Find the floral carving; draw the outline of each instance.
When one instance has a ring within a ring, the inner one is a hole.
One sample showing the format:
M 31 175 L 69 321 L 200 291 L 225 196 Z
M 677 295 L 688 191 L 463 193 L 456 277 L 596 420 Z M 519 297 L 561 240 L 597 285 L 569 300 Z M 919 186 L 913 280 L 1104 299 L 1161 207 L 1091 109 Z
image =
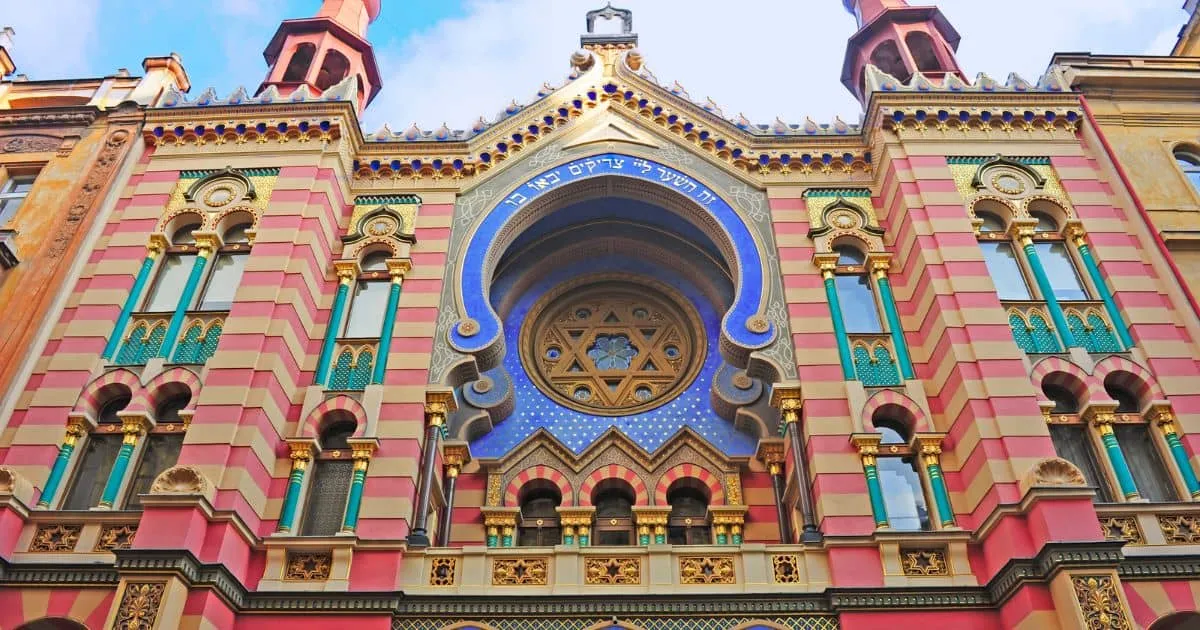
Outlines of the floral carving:
M 774 581 L 776 583 L 793 584 L 801 582 L 800 562 L 798 554 L 777 554 L 772 556 L 772 562 Z
M 151 494 L 170 494 L 181 495 L 206 494 L 210 488 L 207 478 L 196 468 L 191 466 L 175 466 L 166 470 L 157 477 L 151 487 Z
M 1120 600 L 1113 577 L 1100 575 L 1098 576 L 1072 576 L 1072 584 L 1088 630 L 1128 630 L 1132 628 Z
M 1200 514 L 1189 514 L 1185 515 L 1158 515 L 1159 524 L 1168 544 L 1200 544 Z
M 285 580 L 308 581 L 319 581 L 328 580 L 331 574 L 332 556 L 331 552 L 305 552 L 303 553 L 294 553 L 288 555 L 284 578 Z
M 106 525 L 102 529 L 94 548 L 95 551 L 110 551 L 118 549 L 127 549 L 131 548 L 134 537 L 137 531 L 137 525 Z
M 165 583 L 127 583 L 113 627 L 118 630 L 151 630 L 154 626 L 165 591 Z
M 67 525 L 57 524 L 39 526 L 35 532 L 33 540 L 30 546 L 30 552 L 69 552 L 74 551 L 82 529 L 82 525 Z
M 734 584 L 737 580 L 732 556 L 692 556 L 690 557 L 682 557 L 680 561 L 680 576 L 682 584 Z
M 1144 544 L 1144 538 L 1137 524 L 1137 518 L 1130 516 L 1100 517 L 1100 524 L 1107 540 L 1122 540 L 1135 545 Z
M 429 581 L 430 586 L 453 586 L 455 582 L 457 558 L 451 557 L 434 557 L 431 562 L 431 567 Z
M 950 575 L 945 549 L 901 549 L 900 553 L 901 565 L 904 575 L 922 577 L 945 576 Z
M 585 583 L 591 585 L 634 585 L 641 584 L 641 563 L 639 558 L 633 557 L 599 558 L 587 557 L 585 561 Z
M 117 166 L 124 147 L 131 136 L 130 130 L 117 129 L 109 135 L 102 150 L 96 159 L 83 184 L 74 196 L 74 200 L 68 209 L 65 222 L 54 237 L 48 253 L 51 258 L 61 256 L 68 246 L 85 214 L 100 194 Z
M 548 560 L 544 558 L 517 558 L 515 559 L 497 559 L 493 561 L 492 574 L 492 584 L 498 586 L 531 585 L 546 585 L 548 577 Z
M 44 152 L 57 149 L 62 143 L 62 139 L 47 136 L 26 135 L 20 136 L 8 137 L 0 140 L 0 153 L 11 153 Z

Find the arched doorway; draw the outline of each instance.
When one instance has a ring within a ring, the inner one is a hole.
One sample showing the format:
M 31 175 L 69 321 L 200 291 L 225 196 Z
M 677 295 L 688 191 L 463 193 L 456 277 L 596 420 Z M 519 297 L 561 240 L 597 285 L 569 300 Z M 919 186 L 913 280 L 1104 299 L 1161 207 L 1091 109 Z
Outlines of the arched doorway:
M 88 630 L 86 626 L 76 621 L 65 618 L 45 618 L 29 622 L 17 627 L 16 630 Z
M 1182 611 L 1168 615 L 1157 620 L 1150 626 L 1149 630 L 1200 630 L 1200 613 L 1193 611 Z

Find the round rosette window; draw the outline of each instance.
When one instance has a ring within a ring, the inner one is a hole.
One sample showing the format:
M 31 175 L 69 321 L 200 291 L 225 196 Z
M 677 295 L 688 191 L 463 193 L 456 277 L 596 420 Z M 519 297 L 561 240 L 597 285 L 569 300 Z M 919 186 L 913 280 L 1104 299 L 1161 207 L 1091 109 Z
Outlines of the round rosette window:
M 559 285 L 534 305 L 521 331 L 520 348 L 522 362 L 534 383 L 557 403 L 589 414 L 616 416 L 635 414 L 668 403 L 692 383 L 705 359 L 706 341 L 702 324 L 690 302 L 666 286 L 652 281 L 596 279 Z

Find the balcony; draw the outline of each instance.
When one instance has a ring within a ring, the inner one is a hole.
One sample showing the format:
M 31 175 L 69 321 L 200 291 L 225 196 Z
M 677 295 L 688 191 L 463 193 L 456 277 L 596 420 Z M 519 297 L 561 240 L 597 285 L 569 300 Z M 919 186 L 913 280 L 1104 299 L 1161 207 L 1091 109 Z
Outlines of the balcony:
M 205 364 L 216 350 L 228 313 L 206 311 L 190 313 L 186 316 L 169 362 L 180 364 Z M 131 318 L 114 362 L 119 365 L 144 365 L 150 359 L 160 354 L 170 322 L 171 313 L 148 313 L 135 315 Z
M 1021 349 L 1030 354 L 1049 354 L 1065 352 L 1059 335 L 1052 325 L 1053 319 L 1045 302 L 1037 301 L 1002 302 L 1006 310 L 1014 340 Z M 1096 301 L 1060 302 L 1068 328 L 1077 343 L 1089 353 L 1111 353 L 1124 351 L 1102 302 Z
M 900 368 L 891 336 L 885 333 L 850 333 L 848 338 L 856 377 L 864 387 L 879 387 L 898 386 L 903 384 Z
M 326 389 L 337 391 L 361 391 L 372 381 L 373 371 L 378 351 L 378 339 L 339 339 L 336 343 Z

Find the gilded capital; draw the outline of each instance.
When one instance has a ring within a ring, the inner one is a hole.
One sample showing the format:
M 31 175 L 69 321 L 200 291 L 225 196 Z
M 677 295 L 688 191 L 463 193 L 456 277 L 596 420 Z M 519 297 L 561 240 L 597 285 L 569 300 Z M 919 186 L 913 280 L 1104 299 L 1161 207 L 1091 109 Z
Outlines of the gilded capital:
M 428 425 L 440 427 L 445 423 L 447 415 L 457 409 L 452 390 L 431 390 L 426 392 L 425 414 Z
M 839 256 L 837 253 L 818 253 L 813 256 L 813 262 L 822 273 L 823 277 L 827 278 L 832 277 L 833 273 L 836 269 Z
M 401 283 L 406 274 L 412 269 L 411 260 L 407 258 L 391 258 L 386 261 L 389 274 L 394 283 Z
M 882 439 L 882 434 L 874 433 L 858 433 L 851 435 L 850 440 L 857 450 L 864 466 L 874 466 L 877 462 L 877 456 L 879 452 L 879 445 Z
M 352 438 L 346 441 L 351 449 L 351 457 L 356 463 L 360 461 L 365 462 L 370 460 L 374 453 L 378 448 L 378 441 L 373 438 Z
M 798 384 L 791 385 L 780 383 L 773 388 L 770 402 L 772 406 L 778 408 L 782 413 L 782 418 L 785 423 L 799 422 L 802 405 L 801 389 Z
M 785 447 L 783 439 L 779 438 L 765 438 L 760 440 L 754 457 L 768 467 L 780 464 L 785 460 Z
M 357 260 L 338 260 L 333 263 L 336 274 L 339 282 L 345 284 L 350 284 L 360 274 L 360 267 Z
M 892 260 L 892 254 L 883 252 L 876 252 L 867 254 L 867 261 L 869 269 L 875 276 L 881 278 L 886 277 L 891 268 Z
M 203 231 L 194 231 L 193 236 L 196 247 L 200 250 L 201 254 L 212 253 L 221 247 L 221 240 L 219 235 L 213 232 Z
M 309 441 L 289 441 L 290 456 L 294 464 L 298 462 L 306 462 L 312 459 L 314 455 L 313 444 Z
M 443 444 L 442 452 L 443 456 L 443 463 L 449 474 L 452 469 L 454 475 L 458 474 L 463 466 L 471 461 L 471 456 L 469 448 L 466 442 L 459 441 L 447 442 Z
M 1111 432 L 1111 426 L 1115 421 L 1116 405 L 1102 404 L 1091 404 L 1085 411 L 1082 418 L 1087 422 L 1103 429 L 1108 428 Z
M 151 257 L 156 257 L 168 248 L 169 242 L 164 233 L 156 232 L 150 235 L 147 245 L 147 255 Z
M 1147 412 L 1146 417 L 1149 421 L 1155 423 L 1166 433 L 1176 433 L 1177 429 L 1176 418 L 1172 406 L 1168 404 L 1156 404 L 1151 406 Z

